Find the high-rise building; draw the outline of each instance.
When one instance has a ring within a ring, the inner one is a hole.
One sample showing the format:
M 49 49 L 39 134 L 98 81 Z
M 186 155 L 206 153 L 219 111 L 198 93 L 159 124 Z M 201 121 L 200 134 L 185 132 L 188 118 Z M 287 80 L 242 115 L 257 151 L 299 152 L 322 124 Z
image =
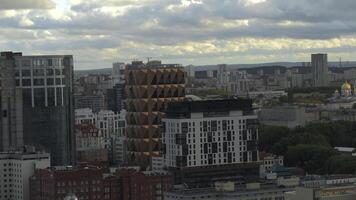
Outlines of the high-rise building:
M 75 147 L 74 120 L 72 87 L 73 77 L 73 57 L 64 55 L 50 56 L 23 56 L 22 53 L 2 52 L 0 58 L 0 96 L 1 102 L 0 109 L 2 113 L 0 117 L 0 151 L 7 151 L 21 148 L 24 145 L 30 145 L 34 146 L 39 150 L 43 150 L 51 154 L 52 160 L 52 164 L 69 164 L 75 160 Z
M 114 85 L 113 88 L 107 89 L 107 100 L 106 98 L 107 109 L 116 112 L 120 112 L 123 108 L 124 110 L 125 87 L 125 66 L 127 66 L 123 63 L 113 63 L 112 72 L 112 80 Z
M 119 112 L 123 109 L 124 109 L 125 90 L 125 83 L 119 83 L 112 86 L 114 87 L 106 90 L 106 109 L 111 110 L 118 113 Z
M 125 63 L 124 63 L 116 62 L 118 63 L 113 63 L 112 72 L 112 78 L 114 86 L 116 84 L 125 82 Z
M 126 75 L 125 73 L 126 85 L 127 127 L 126 131 L 128 142 L 128 161 L 132 164 L 137 164 L 143 167 L 149 166 L 151 157 L 159 156 L 161 151 L 161 134 L 160 127 L 161 119 L 164 115 L 164 109 L 166 109 L 169 102 L 174 102 L 183 101 L 185 94 L 185 86 L 184 69 L 178 65 L 162 65 L 160 61 L 151 61 L 146 64 L 139 61 L 135 61 L 126 67 Z
M 171 103 L 166 111 L 166 117 L 162 119 L 163 133 L 163 147 L 164 164 L 166 168 L 174 173 L 176 183 L 209 184 L 213 179 L 216 180 L 223 178 L 233 178 L 239 175 L 243 175 L 247 177 L 249 175 L 258 177 L 259 169 L 258 165 L 259 157 L 257 146 L 258 141 L 257 118 L 252 109 L 252 100 L 244 100 L 228 99 L 223 100 L 188 101 Z
M 312 78 L 313 86 L 316 87 L 320 87 L 327 86 L 329 85 L 328 68 L 328 63 L 327 54 L 313 54 L 311 55 L 312 67 Z
M 29 178 L 34 174 L 36 169 L 44 169 L 50 166 L 50 158 L 49 154 L 45 153 L 18 153 L 16 152 L 12 153 L 0 153 L 0 200 L 30 200 L 30 187 Z

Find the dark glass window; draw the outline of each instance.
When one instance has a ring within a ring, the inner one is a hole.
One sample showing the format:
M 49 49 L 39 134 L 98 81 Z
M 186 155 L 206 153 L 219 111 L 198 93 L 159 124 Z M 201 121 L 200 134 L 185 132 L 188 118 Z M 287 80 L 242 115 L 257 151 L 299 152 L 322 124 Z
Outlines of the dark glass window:
M 31 86 L 31 79 L 22 79 L 22 86 Z
M 31 106 L 32 104 L 32 98 L 31 89 L 22 89 L 23 101 L 24 105 L 27 106 Z
M 56 88 L 57 100 L 57 105 L 62 105 L 62 97 L 61 88 Z
M 47 98 L 48 106 L 54 106 L 55 104 L 55 88 L 48 88 L 47 91 Z
M 34 99 L 35 107 L 41 107 L 45 106 L 45 89 L 43 88 L 35 88 L 34 91 Z
M 44 76 L 44 69 L 34 69 L 33 72 L 33 76 Z
M 37 86 L 43 86 L 44 84 L 44 79 L 34 79 L 34 85 Z
M 47 76 L 53 76 L 54 75 L 53 70 L 54 69 L 46 69 L 46 72 Z
M 47 62 L 48 66 L 53 66 L 53 62 L 52 59 L 48 59 Z
M 56 85 L 61 85 L 61 81 L 60 78 L 56 78 Z
M 61 74 L 61 70 L 59 69 L 55 69 L 55 73 L 56 75 L 60 75 Z
M 31 71 L 27 69 L 23 69 L 22 72 L 22 76 L 25 77 L 30 77 L 31 75 Z
M 52 78 L 47 78 L 47 85 L 51 85 L 49 86 L 54 85 L 54 79 Z

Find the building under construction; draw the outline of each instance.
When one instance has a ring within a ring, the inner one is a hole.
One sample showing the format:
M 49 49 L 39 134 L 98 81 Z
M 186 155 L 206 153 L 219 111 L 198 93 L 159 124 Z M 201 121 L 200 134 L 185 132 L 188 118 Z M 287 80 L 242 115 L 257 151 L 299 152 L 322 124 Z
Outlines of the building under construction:
M 126 131 L 128 142 L 127 150 L 129 163 L 139 165 L 144 169 L 150 165 L 150 158 L 160 156 L 161 148 L 161 131 L 160 127 L 162 118 L 165 115 L 163 111 L 167 108 L 168 103 L 173 102 L 183 101 L 185 96 L 185 86 L 184 69 L 179 65 L 175 65 L 171 64 L 167 65 L 163 65 L 160 61 L 151 61 L 146 64 L 140 61 L 134 61 L 126 67 L 125 78 L 126 76 L 126 95 L 127 117 L 127 127 Z

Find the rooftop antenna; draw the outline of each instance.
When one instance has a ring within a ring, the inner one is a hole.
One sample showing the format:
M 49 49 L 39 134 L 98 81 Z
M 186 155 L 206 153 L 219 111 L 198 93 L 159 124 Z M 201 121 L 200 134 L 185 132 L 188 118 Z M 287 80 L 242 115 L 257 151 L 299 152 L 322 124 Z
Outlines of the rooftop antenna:
M 152 60 L 152 57 L 146 57 L 147 59 L 147 64 L 150 60 L 151 58 Z
M 339 61 L 339 66 L 341 69 L 342 65 L 342 58 L 340 56 Z

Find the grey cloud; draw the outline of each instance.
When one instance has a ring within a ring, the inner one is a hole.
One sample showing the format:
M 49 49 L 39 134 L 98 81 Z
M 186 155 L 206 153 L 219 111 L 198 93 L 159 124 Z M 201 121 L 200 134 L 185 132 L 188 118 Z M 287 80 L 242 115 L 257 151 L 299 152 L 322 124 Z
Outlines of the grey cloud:
M 53 1 L 49 0 L 0 0 L 0 10 L 7 10 L 11 9 L 15 10 L 20 9 L 50 9 L 55 7 L 55 3 Z
M 173 46 L 189 42 L 196 42 L 208 40 L 226 40 L 245 37 L 260 38 L 324 39 L 341 38 L 350 35 L 356 35 L 356 0 L 266 0 L 265 2 L 248 6 L 244 5 L 245 0 L 202 0 L 202 4 L 192 4 L 187 7 L 177 8 L 173 11 L 166 9 L 170 5 L 179 5 L 181 0 L 127 0 L 123 1 L 113 0 L 105 1 L 84 1 L 80 4 L 72 6 L 68 15 L 71 20 L 56 20 L 46 15 L 39 15 L 37 10 L 24 15 L 35 23 L 25 29 L 37 31 L 50 30 L 56 34 L 57 40 L 45 42 L 31 42 L 32 48 L 54 51 L 62 49 L 71 49 L 75 50 L 91 48 L 100 50 L 106 48 L 118 48 L 127 55 L 148 55 L 154 53 L 158 56 L 175 59 L 207 57 L 198 53 L 193 55 L 189 52 L 179 56 L 167 54 L 163 52 L 153 52 L 145 48 L 134 49 L 126 48 L 121 45 L 123 41 L 127 42 L 131 41 L 144 45 L 158 45 Z M 22 16 L 15 16 L 6 18 L 0 18 L 0 24 L 2 28 L 25 30 L 17 23 Z M 101 12 L 99 8 L 106 6 L 129 6 L 124 15 L 117 16 Z M 250 25 L 237 27 L 226 27 L 218 26 L 222 23 L 248 19 Z M 272 54 L 265 50 L 252 50 L 242 53 L 255 55 Z M 283 26 L 279 24 L 286 21 L 304 23 L 304 26 Z M 106 39 L 101 38 L 89 40 L 82 39 L 84 35 L 103 35 Z M 340 47 L 333 51 L 346 51 L 349 49 Z M 207 56 L 222 56 L 224 53 L 216 53 Z M 226 56 L 231 56 L 237 52 L 226 52 Z M 207 19 L 218 24 L 206 24 Z M 32 0 L 27 2 L 39 2 L 42 0 Z M 146 26 L 151 22 L 153 26 Z M 66 37 L 71 38 L 66 42 Z M 355 51 L 354 47 L 349 51 Z M 4 2 L 9 0 L 0 0 Z

